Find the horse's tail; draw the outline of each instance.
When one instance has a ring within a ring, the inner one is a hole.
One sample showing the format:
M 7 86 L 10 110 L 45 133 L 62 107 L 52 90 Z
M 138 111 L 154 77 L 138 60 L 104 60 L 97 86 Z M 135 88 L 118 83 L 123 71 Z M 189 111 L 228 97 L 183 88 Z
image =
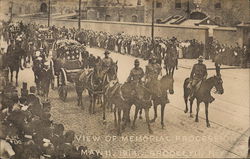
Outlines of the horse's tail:
M 190 78 L 186 78 L 183 85 L 184 93 L 184 98 L 187 98 L 188 97 L 190 93 L 190 89 L 188 87 L 190 80 Z

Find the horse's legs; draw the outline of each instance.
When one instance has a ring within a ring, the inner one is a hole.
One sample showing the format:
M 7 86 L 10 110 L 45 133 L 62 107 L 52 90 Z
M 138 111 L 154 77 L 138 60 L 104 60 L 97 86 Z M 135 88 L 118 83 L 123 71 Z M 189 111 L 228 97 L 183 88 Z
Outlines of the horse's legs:
M 145 108 L 145 116 L 148 128 L 150 134 L 154 133 L 153 132 L 150 126 L 149 115 L 149 108 Z
M 162 130 L 165 126 L 164 121 L 164 115 L 165 107 L 165 103 L 162 103 L 161 106 L 161 122 Z
M 193 104 L 193 100 L 191 100 L 190 103 L 190 117 L 193 118 L 192 109 Z
M 104 97 L 104 100 L 102 104 L 103 110 L 103 123 L 106 124 L 106 107 L 108 103 L 106 98 L 104 95 L 103 99 Z
M 184 113 L 187 113 L 188 111 L 188 96 L 187 98 L 184 94 L 184 98 L 186 109 L 185 107 Z M 184 91 L 185 91 L 185 90 L 184 89 Z
M 18 78 L 19 70 L 16 70 L 16 86 L 18 86 Z
M 210 127 L 210 125 L 208 117 L 208 109 L 209 103 L 206 102 L 205 104 L 205 108 L 206 118 L 207 127 Z
M 157 117 L 157 105 L 154 105 L 154 117 L 151 121 L 150 119 L 151 124 L 153 121 L 154 123 Z
M 197 104 L 196 113 L 196 117 L 195 122 L 199 122 L 198 116 L 200 103 L 197 99 Z
M 139 119 L 142 119 L 142 107 L 139 112 Z
M 176 59 L 176 65 L 175 66 L 177 71 L 178 69 L 178 59 Z
M 117 109 L 115 105 L 114 112 L 114 122 L 116 128 L 117 126 L 117 120 L 116 109 Z
M 77 105 L 80 106 L 81 106 L 82 96 L 82 89 L 77 86 L 76 86 L 77 100 Z
M 134 117 L 132 128 L 133 129 L 135 129 L 135 124 L 138 114 L 139 108 L 136 106 Z
M 121 110 L 122 109 L 118 108 L 118 126 L 117 130 L 118 129 L 117 133 L 120 137 L 121 133 Z
M 93 103 L 92 108 L 92 114 L 95 114 L 95 106 L 97 99 L 97 95 L 95 94 L 93 94 L 93 99 L 92 103 L 93 101 L 92 105 Z
M 90 115 L 92 112 L 92 107 L 93 99 L 93 95 L 89 92 L 90 101 L 89 110 Z
M 14 70 L 10 69 L 11 75 L 11 82 L 13 82 L 13 71 Z

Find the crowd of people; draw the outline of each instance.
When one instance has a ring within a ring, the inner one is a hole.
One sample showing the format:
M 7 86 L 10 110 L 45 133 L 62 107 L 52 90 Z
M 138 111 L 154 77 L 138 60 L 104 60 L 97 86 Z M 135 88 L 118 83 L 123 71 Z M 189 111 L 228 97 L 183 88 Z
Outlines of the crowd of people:
M 245 44 L 242 48 L 237 42 L 235 46 L 229 46 L 224 44 L 220 44 L 216 41 L 213 41 L 213 43 L 209 45 L 208 51 L 212 60 L 212 61 L 216 62 L 220 64 L 232 66 L 239 66 L 242 68 L 246 68 L 247 66 L 247 64 L 250 60 L 250 55 L 249 50 L 248 50 L 246 45 Z
M 43 158 L 62 159 L 97 159 L 103 157 L 98 153 L 89 151 L 87 147 L 83 146 L 77 147 L 73 145 L 73 143 L 75 136 L 75 132 L 70 130 L 65 131 L 63 124 L 59 124 L 54 122 L 51 118 L 50 110 L 51 106 L 50 102 L 46 101 L 42 101 L 36 93 L 36 89 L 34 86 L 30 87 L 30 91 L 27 90 L 27 84 L 23 82 L 23 86 L 21 90 L 21 94 L 19 97 L 17 90 L 11 84 L 7 85 L 1 93 L 0 100 L 0 145 L 1 143 L 0 152 L 0 158 L 7 159 L 9 158 L 14 159 L 39 159 Z
M 49 46 L 48 41 L 52 42 L 63 38 L 76 40 L 83 44 L 87 45 L 91 47 L 96 47 L 105 49 L 123 54 L 127 54 L 138 58 L 142 58 L 146 60 L 150 59 L 152 56 L 156 56 L 159 60 L 163 60 L 167 55 L 173 56 L 177 55 L 179 59 L 180 58 L 195 59 L 204 54 L 204 50 L 206 53 L 206 59 L 211 59 L 214 61 L 215 58 L 219 59 L 219 63 L 226 65 L 231 65 L 245 67 L 247 62 L 249 59 L 249 51 L 246 46 L 241 47 L 237 42 L 235 46 L 228 46 L 224 44 L 220 44 L 218 41 L 214 40 L 205 45 L 205 44 L 195 39 L 182 41 L 175 37 L 167 38 L 154 37 L 156 38 L 152 41 L 151 37 L 133 35 L 133 36 L 124 33 L 124 32 L 112 34 L 107 32 L 81 29 L 80 31 L 75 28 L 71 28 L 52 26 L 46 30 L 44 26 L 35 24 L 29 24 L 25 25 L 21 23 L 20 27 L 25 33 L 26 41 L 31 42 L 38 38 L 41 42 L 36 42 L 36 44 L 30 44 L 31 46 L 34 45 L 38 48 L 45 47 L 45 50 L 48 52 L 49 47 L 52 47 L 52 45 Z M 5 32 L 7 35 L 10 30 Z

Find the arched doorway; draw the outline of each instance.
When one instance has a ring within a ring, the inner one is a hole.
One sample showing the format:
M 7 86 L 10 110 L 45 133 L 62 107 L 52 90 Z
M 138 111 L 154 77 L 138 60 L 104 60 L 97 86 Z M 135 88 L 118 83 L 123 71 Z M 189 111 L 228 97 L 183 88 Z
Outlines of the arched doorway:
M 207 15 L 201 12 L 192 12 L 190 15 L 190 19 L 194 19 L 199 20 L 205 19 L 207 16 Z
M 46 3 L 42 3 L 40 7 L 40 12 L 45 12 L 43 13 L 47 12 L 47 4 Z
M 138 22 L 138 17 L 135 15 L 133 15 L 132 18 L 132 22 Z

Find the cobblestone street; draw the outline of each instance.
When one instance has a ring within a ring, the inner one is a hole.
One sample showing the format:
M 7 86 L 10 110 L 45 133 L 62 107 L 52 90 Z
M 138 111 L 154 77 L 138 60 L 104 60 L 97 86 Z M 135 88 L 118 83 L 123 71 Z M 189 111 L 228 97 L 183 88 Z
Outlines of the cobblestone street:
M 57 90 L 51 90 L 50 95 L 50 99 L 52 103 L 52 118 L 59 123 L 63 123 L 66 129 L 74 130 L 77 135 L 75 141 L 75 145 L 85 145 L 94 150 L 99 150 L 105 158 L 130 157 L 153 157 L 157 158 L 162 157 L 183 157 L 202 158 L 200 157 L 223 158 L 227 157 L 236 158 L 241 158 L 247 156 L 247 143 L 249 131 L 249 82 L 245 79 L 249 79 L 249 69 L 222 69 L 221 71 L 225 93 L 222 95 L 212 94 L 217 99 L 210 105 L 209 112 L 209 116 L 211 124 L 211 128 L 206 128 L 205 120 L 204 105 L 202 104 L 200 108 L 200 119 L 199 123 L 194 122 L 194 118 L 190 118 L 188 114 L 184 114 L 183 85 L 184 78 L 189 76 L 191 70 L 185 67 L 187 62 L 190 65 L 194 64 L 196 60 L 180 60 L 180 66 L 175 74 L 174 95 L 169 95 L 170 101 L 165 110 L 165 121 L 166 125 L 165 129 L 161 129 L 159 118 L 155 123 L 151 124 L 154 132 L 152 135 L 148 133 L 144 115 L 142 120 L 138 120 L 136 124 L 136 129 L 132 130 L 130 126 L 126 128 L 122 136 L 116 136 L 113 113 L 108 110 L 107 117 L 107 125 L 102 124 L 102 108 L 97 105 L 97 113 L 92 116 L 88 112 L 89 99 L 85 91 L 83 95 L 84 106 L 83 109 L 77 106 L 74 84 L 69 85 L 68 96 L 66 102 L 62 102 L 58 96 Z M 111 56 L 114 60 L 118 60 L 118 75 L 121 82 L 125 81 L 133 64 L 134 58 L 112 52 Z M 26 69 L 20 73 L 20 82 L 27 81 L 29 85 L 33 85 L 33 77 L 26 76 L 26 74 L 32 75 L 31 69 Z M 103 50 L 99 49 L 87 48 L 93 55 L 103 57 Z M 215 75 L 215 70 L 209 70 L 209 76 Z M 143 68 L 147 62 L 142 60 L 140 61 Z M 150 117 L 153 118 L 153 109 L 150 109 Z M 132 107 L 131 120 L 134 113 L 134 107 Z M 210 65 L 210 61 L 205 61 L 205 64 Z M 194 104 L 194 113 L 196 108 L 196 104 Z

